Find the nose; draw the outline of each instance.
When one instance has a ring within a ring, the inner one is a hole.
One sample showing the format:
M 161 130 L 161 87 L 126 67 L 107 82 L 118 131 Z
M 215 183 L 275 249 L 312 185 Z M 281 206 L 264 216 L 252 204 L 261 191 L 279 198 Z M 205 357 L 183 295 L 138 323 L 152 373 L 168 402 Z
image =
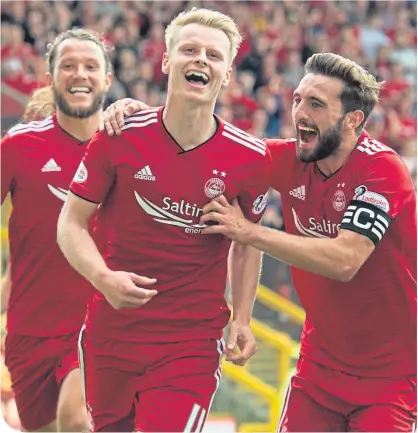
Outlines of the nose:
M 87 77 L 87 71 L 84 65 L 81 64 L 77 66 L 75 72 L 77 78 L 86 79 Z
M 301 101 L 298 105 L 294 105 L 293 108 L 293 116 L 295 120 L 299 120 L 298 121 L 307 119 L 308 116 L 307 116 L 305 107 L 303 101 Z
M 194 60 L 197 63 L 204 66 L 207 66 L 208 62 L 207 61 L 206 53 L 204 50 L 200 50 L 197 54 Z

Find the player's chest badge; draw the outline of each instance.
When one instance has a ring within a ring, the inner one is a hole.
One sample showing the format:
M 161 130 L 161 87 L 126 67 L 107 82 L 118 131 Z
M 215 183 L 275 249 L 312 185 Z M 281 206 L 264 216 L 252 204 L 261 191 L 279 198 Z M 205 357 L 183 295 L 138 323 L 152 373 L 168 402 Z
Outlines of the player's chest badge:
M 347 185 L 343 182 L 344 183 L 338 183 L 337 185 L 337 189 L 333 195 L 332 200 L 333 207 L 336 211 L 340 212 L 344 210 L 346 206 L 347 202 L 345 193 L 344 192 L 344 187 Z
M 226 178 L 227 174 L 226 172 L 221 170 L 213 169 L 211 174 L 220 177 L 212 177 L 208 180 L 206 182 L 204 186 L 204 190 L 207 197 L 211 198 L 211 199 L 221 195 L 225 192 L 226 186 L 224 180 L 221 178 Z

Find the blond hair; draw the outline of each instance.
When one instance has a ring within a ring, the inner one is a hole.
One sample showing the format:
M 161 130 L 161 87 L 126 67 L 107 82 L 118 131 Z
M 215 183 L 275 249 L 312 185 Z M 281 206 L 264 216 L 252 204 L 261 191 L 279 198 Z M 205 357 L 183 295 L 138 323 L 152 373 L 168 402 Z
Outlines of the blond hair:
M 169 54 L 174 44 L 175 32 L 189 24 L 199 24 L 224 31 L 230 42 L 230 62 L 231 65 L 237 54 L 242 41 L 242 37 L 233 19 L 226 15 L 216 11 L 202 8 L 192 8 L 191 10 L 182 12 L 170 22 L 165 31 L 165 39 L 167 51 Z
M 364 128 L 367 119 L 379 100 L 380 91 L 385 82 L 378 82 L 375 77 L 364 68 L 353 61 L 333 53 L 318 53 L 310 57 L 307 61 L 305 67 L 305 73 L 319 74 L 340 79 L 344 82 L 345 86 L 340 96 L 345 114 L 352 111 L 361 110 L 364 114 L 364 118 L 361 124 L 357 127 L 356 131 L 359 135 Z
M 47 49 L 46 57 L 48 72 L 53 75 L 59 45 L 64 41 L 70 39 L 74 39 L 82 41 L 89 41 L 93 42 L 102 49 L 105 61 L 106 73 L 112 73 L 112 64 L 108 53 L 114 48 L 105 42 L 102 35 L 90 30 L 79 28 L 74 28 L 61 33 L 55 38 L 53 42 L 48 44 Z M 46 86 L 35 91 L 29 101 L 23 115 L 23 120 L 26 122 L 34 120 L 40 120 L 44 119 L 52 114 L 56 111 L 52 86 Z

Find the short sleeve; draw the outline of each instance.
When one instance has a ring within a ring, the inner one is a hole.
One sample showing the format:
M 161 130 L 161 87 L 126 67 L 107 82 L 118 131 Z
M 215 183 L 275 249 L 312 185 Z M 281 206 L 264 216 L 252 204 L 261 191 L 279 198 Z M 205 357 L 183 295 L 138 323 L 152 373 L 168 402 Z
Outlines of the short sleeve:
M 285 190 L 296 156 L 296 140 L 292 139 L 282 140 L 278 139 L 266 139 L 264 140 L 271 154 L 272 162 L 272 174 L 271 187 L 281 193 Z
M 15 170 L 14 163 L 17 159 L 14 154 L 14 148 L 17 147 L 13 145 L 13 140 L 10 136 L 6 135 L 1 141 L 1 202 L 2 204 L 9 192 L 13 190 L 15 179 Z
M 271 153 L 267 150 L 265 157 L 261 159 L 259 164 L 255 164 L 252 172 L 247 178 L 251 181 L 244 190 L 239 194 L 239 203 L 245 217 L 253 222 L 257 222 L 263 217 L 267 202 L 269 187 L 271 182 L 272 166 Z
M 341 228 L 357 232 L 368 237 L 376 244 L 381 240 L 392 222 L 398 215 L 406 204 L 414 199 L 415 194 L 412 180 L 407 168 L 399 156 L 393 152 L 386 152 L 374 157 L 370 163 L 362 170 L 355 186 L 355 191 L 342 220 Z
M 70 186 L 71 192 L 84 199 L 96 203 L 101 203 L 105 198 L 115 179 L 115 172 L 114 168 L 110 162 L 110 156 L 106 146 L 106 137 L 103 132 L 98 132 L 91 140 L 87 147 L 85 154 L 79 166 Z

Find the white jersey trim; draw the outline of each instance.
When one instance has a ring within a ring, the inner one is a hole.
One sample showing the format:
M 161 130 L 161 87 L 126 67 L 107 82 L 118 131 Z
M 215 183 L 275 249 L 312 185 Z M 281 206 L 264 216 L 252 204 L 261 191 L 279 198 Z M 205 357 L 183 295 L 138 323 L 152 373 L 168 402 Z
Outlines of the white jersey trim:
M 375 155 L 376 153 L 385 152 L 393 153 L 395 151 L 394 150 L 376 140 L 367 137 L 357 146 L 357 150 L 371 156 Z
M 22 133 L 31 132 L 41 132 L 55 127 L 52 117 L 53 116 L 49 116 L 49 117 L 41 121 L 33 121 L 26 124 L 24 123 L 16 125 L 8 130 L 8 135 L 11 136 L 17 135 Z
M 236 142 L 265 156 L 266 152 L 266 144 L 261 140 L 237 128 L 229 123 L 224 121 L 224 130 L 222 133 L 222 135 Z
M 136 122 L 125 124 L 121 129 L 121 130 L 125 130 L 131 128 L 138 128 L 145 127 L 149 125 L 154 123 L 158 123 L 158 119 L 154 118 L 156 119 L 149 119 L 148 121 L 142 122 Z

